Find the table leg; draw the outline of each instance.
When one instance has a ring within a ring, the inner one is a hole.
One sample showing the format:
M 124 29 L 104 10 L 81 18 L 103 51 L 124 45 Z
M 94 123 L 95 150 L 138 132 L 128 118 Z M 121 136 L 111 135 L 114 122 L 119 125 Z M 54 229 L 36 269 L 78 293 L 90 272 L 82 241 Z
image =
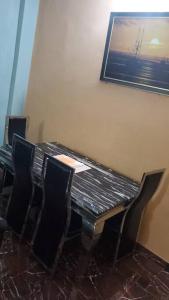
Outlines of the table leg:
M 84 248 L 87 252 L 91 252 L 96 245 L 100 238 L 103 231 L 105 221 L 95 222 L 90 221 L 87 219 L 83 218 L 82 221 L 83 228 L 81 237 L 82 243 L 82 244 Z
M 87 219 L 83 218 L 82 220 L 83 226 L 83 230 L 81 236 L 81 240 L 83 248 L 83 250 L 84 250 L 79 259 L 79 271 L 77 272 L 79 279 L 81 278 L 86 274 L 88 267 L 93 251 L 99 240 L 102 234 L 104 226 L 105 221 L 97 222 L 99 223 L 90 221 Z
M 81 240 L 83 248 L 83 250 L 78 260 L 78 268 L 76 272 L 76 276 L 75 280 L 74 285 L 70 294 L 70 299 L 73 300 L 78 300 L 78 294 L 77 296 L 78 287 L 80 286 L 81 282 L 86 274 L 88 269 L 89 263 L 94 249 L 96 245 L 100 238 L 103 231 L 105 221 L 97 222 L 91 221 L 83 216 L 82 221 L 83 227 L 81 236 Z

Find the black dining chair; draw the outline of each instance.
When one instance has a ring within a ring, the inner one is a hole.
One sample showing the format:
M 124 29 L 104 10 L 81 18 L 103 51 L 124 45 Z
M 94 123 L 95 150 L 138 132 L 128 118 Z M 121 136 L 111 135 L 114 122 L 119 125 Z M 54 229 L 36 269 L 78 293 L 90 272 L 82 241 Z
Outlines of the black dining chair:
M 70 194 L 73 175 L 74 171 L 72 168 L 56 159 L 47 155 L 46 155 L 44 160 L 43 169 L 43 204 L 42 208 L 32 242 L 32 247 L 33 253 L 40 263 L 48 270 L 52 273 L 56 272 L 55 271 L 58 260 L 61 254 L 64 243 L 67 239 L 71 217 L 71 198 Z
M 13 187 L 8 204 L 7 209 L 6 216 L 6 220 L 8 224 L 12 229 L 12 230 L 19 235 L 21 235 L 26 221 L 28 209 L 33 197 L 34 186 L 32 180 L 32 169 L 35 150 L 35 145 L 27 141 L 23 138 L 15 134 L 14 134 L 13 138 L 12 153 L 14 169 L 14 178 Z
M 115 247 L 109 249 L 112 251 L 114 263 L 115 264 L 118 259 L 125 256 L 133 251 L 135 248 L 137 241 L 142 214 L 145 207 L 151 199 L 156 191 L 158 187 L 165 170 L 164 169 L 155 171 L 151 172 L 148 172 L 143 175 L 139 192 L 136 198 L 127 205 L 126 204 L 125 210 L 107 221 L 105 225 L 105 232 L 109 238 L 110 241 L 110 236 L 112 237 L 112 241 Z
M 11 173 L 8 170 L 5 165 L 5 160 L 11 159 L 12 151 L 12 143 L 13 135 L 16 134 L 24 138 L 26 137 L 26 133 L 28 122 L 28 117 L 22 116 L 7 116 L 6 119 L 5 127 L 4 140 L 4 145 L 0 147 L 0 193 L 2 192 L 4 187 L 11 186 L 13 182 L 13 177 Z
M 22 116 L 13 116 L 11 115 L 6 117 L 5 133 L 4 138 L 4 144 L 8 144 L 8 145 L 12 146 L 13 135 L 16 134 L 24 138 L 26 138 L 26 132 L 28 120 L 28 117 Z

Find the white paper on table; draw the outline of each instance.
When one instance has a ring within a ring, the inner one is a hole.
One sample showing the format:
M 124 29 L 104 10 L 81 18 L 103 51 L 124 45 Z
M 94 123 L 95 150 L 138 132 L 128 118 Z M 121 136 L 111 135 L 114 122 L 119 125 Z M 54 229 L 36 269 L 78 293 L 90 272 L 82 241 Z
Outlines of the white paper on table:
M 70 157 L 63 154 L 59 154 L 61 155 L 52 156 L 55 158 L 71 167 L 75 169 L 75 173 L 77 173 L 91 169 L 90 167 Z

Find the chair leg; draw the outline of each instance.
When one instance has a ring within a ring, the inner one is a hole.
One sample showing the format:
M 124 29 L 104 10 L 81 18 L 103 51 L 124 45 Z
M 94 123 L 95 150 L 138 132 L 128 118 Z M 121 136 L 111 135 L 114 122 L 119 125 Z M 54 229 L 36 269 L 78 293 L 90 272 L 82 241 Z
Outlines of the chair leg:
M 119 256 L 120 243 L 121 243 L 122 236 L 125 222 L 127 214 L 127 211 L 126 211 L 123 216 L 120 227 L 119 231 L 116 245 L 115 252 L 113 259 L 113 268 L 114 268 Z
M 137 238 L 140 224 L 143 208 L 138 205 L 139 206 L 134 207 L 129 210 L 128 211 L 126 215 L 121 238 L 121 242 L 119 248 L 119 252 L 118 257 L 122 257 L 133 252 L 136 246 Z
M 32 243 L 31 242 L 36 225 L 38 219 L 39 213 L 41 209 L 42 203 L 42 189 L 37 187 L 34 184 L 32 191 L 32 193 L 29 206 L 27 212 L 21 234 L 20 239 L 26 238 L 30 243 Z
M 5 167 L 4 169 L 4 165 L 1 169 L 0 167 L 0 193 L 2 193 L 5 180 L 6 172 Z
M 0 231 L 0 247 L 1 247 L 4 235 L 4 231 Z
M 0 218 L 0 247 L 1 247 L 4 235 L 5 232 L 9 230 L 8 224 L 7 223 L 5 219 L 1 217 Z

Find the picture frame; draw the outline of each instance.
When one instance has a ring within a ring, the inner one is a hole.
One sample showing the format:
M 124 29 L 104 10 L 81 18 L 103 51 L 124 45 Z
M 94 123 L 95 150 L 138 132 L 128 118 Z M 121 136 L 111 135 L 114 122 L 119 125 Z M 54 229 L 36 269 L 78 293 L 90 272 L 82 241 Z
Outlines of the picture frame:
M 111 13 L 109 23 L 101 71 L 100 80 L 142 89 L 161 94 L 169 95 L 169 12 L 162 13 L 150 12 L 152 13 L 138 12 L 127 13 L 118 12 L 114 13 Z

